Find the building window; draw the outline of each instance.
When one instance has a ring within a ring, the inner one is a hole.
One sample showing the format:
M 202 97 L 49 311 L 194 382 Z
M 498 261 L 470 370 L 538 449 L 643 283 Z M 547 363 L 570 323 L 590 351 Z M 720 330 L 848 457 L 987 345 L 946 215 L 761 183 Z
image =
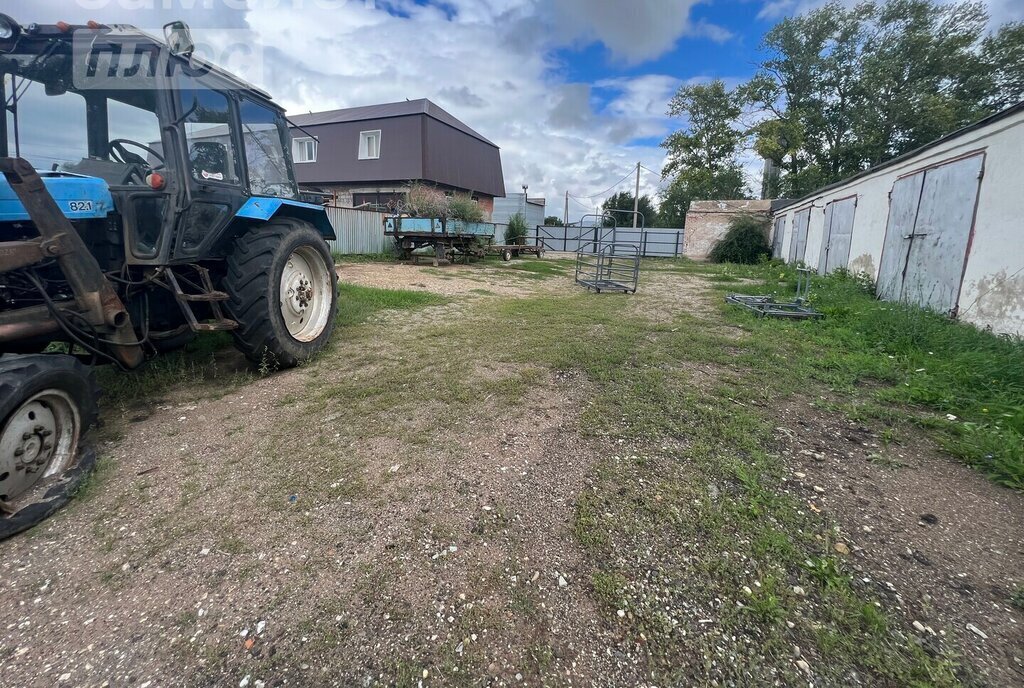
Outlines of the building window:
M 293 154 L 294 162 L 301 163 L 316 162 L 317 142 L 314 138 L 305 137 L 307 138 L 298 138 L 293 140 Z
M 359 160 L 374 159 L 380 158 L 380 147 L 381 131 L 378 130 L 360 132 L 359 155 Z

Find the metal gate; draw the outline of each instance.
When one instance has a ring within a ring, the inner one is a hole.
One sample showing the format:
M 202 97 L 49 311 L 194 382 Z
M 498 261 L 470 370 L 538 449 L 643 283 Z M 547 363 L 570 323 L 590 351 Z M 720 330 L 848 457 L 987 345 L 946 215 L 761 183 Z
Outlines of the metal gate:
M 838 268 L 843 268 L 847 267 L 849 259 L 857 200 L 855 196 L 834 201 L 828 204 L 825 209 L 822 244 L 818 265 L 818 274 L 827 274 Z
M 782 258 L 782 250 L 785 228 L 786 218 L 783 216 L 775 219 L 772 241 L 772 256 L 775 258 Z
M 793 232 L 793 236 L 791 241 L 789 262 L 792 263 L 805 260 L 806 247 L 810 214 L 810 207 L 808 209 L 798 212 L 794 215 Z
M 890 210 L 879 273 L 878 293 L 882 298 L 916 304 L 940 312 L 956 313 L 965 259 L 972 229 L 976 202 L 984 163 L 984 153 L 972 156 L 934 167 L 897 180 L 891 193 Z

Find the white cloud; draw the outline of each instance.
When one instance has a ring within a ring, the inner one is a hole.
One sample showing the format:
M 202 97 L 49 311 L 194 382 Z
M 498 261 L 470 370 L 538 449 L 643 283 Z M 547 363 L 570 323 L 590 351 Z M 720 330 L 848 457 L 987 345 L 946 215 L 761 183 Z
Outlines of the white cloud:
M 248 28 L 264 55 L 257 82 L 292 113 L 428 97 L 500 146 L 507 189 L 514 191 L 528 183 L 532 193 L 548 197 L 550 213 L 561 215 L 564 191 L 580 196 L 592 194 L 617 182 L 638 160 L 652 170 L 661 171 L 665 153 L 657 144 L 671 129 L 665 114 L 668 100 L 681 81 L 667 75 L 654 74 L 589 84 L 567 82 L 553 52 L 560 46 L 597 39 L 607 46 L 614 60 L 634 63 L 663 54 L 689 34 L 717 38 L 714 29 L 687 20 L 693 1 L 636 0 L 632 3 L 584 0 L 448 0 L 445 7 L 424 7 L 410 0 L 387 0 L 391 13 L 382 10 L 385 0 L 249 0 L 247 9 L 238 9 L 242 0 L 58 0 L 14 0 L 4 11 L 24 22 L 84 21 L 91 18 L 106 23 L 131 23 L 146 29 L 180 17 L 189 23 L 197 40 L 227 40 L 224 29 Z M 642 192 L 655 194 L 660 183 L 655 175 L 642 174 Z M 626 183 L 611 192 L 633 188 Z
M 702 0 L 633 0 L 626 2 L 619 0 L 552 0 L 550 7 L 561 30 L 562 40 L 598 40 L 608 47 L 613 56 L 627 63 L 639 63 L 670 51 L 683 36 L 704 37 L 719 43 L 730 40 L 734 35 L 726 29 L 703 20 L 694 23 L 689 20 L 690 10 Z

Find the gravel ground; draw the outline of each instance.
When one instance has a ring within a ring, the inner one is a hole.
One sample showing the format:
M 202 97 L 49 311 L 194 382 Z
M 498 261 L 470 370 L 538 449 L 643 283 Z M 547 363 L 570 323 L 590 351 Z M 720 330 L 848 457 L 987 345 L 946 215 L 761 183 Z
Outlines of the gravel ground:
M 989 685 L 1024 685 L 1024 612 L 1009 605 L 1011 581 L 1019 581 L 1024 565 L 1024 496 L 989 482 L 977 472 L 940 454 L 930 440 L 912 427 L 901 428 L 901 441 L 887 445 L 868 427 L 820 410 L 807 399 L 796 399 L 779 412 L 778 441 L 792 468 L 791 490 L 840 525 L 839 541 L 848 548 L 851 565 L 890 607 L 901 611 L 903 620 L 926 648 L 939 648 L 952 639 Z
M 372 385 L 393 348 L 453 308 L 472 318 L 467 301 L 492 294 L 510 297 L 572 289 L 570 277 L 533 281 L 510 277 L 500 269 L 348 263 L 338 271 L 344 281 L 367 286 L 429 290 L 454 297 L 454 303 L 400 317 L 384 314 L 375 340 L 340 344 L 317 364 L 260 379 L 218 398 L 179 387 L 137 409 L 109 410 L 101 471 L 81 499 L 35 530 L 1 544 L 0 672 L 5 686 L 157 686 L 550 685 L 639 685 L 645 682 L 643 663 L 616 650 L 621 634 L 613 621 L 601 616 L 586 579 L 586 557 L 570 531 L 574 504 L 589 487 L 600 448 L 577 427 L 590 383 L 568 374 L 538 369 L 517 413 L 454 418 L 430 402 L 381 414 L 376 431 L 356 418 L 359 399 L 329 398 L 313 407 L 309 390 L 354 383 Z M 903 612 L 906 626 L 919 622 L 922 645 L 948 633 L 991 685 L 1021 685 L 1022 613 L 1005 606 L 1005 585 L 1024 571 L 1024 498 L 941 456 L 926 438 L 908 434 L 887 463 L 871 458 L 883 451 L 875 434 L 801 399 L 778 412 L 778 444 L 793 468 L 790 489 L 837 521 L 854 566 Z M 653 273 L 642 282 L 634 308 L 656 320 L 666 308 L 690 309 L 701 319 L 712 315 L 698 277 Z M 494 383 L 522 373 L 496 364 L 474 368 L 471 377 Z

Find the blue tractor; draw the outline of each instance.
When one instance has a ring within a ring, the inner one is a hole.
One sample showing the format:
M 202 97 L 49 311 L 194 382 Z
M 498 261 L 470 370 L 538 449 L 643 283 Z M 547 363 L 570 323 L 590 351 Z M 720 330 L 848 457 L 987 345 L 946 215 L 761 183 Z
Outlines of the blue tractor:
M 332 332 L 337 306 L 337 278 L 326 240 L 335 238 L 323 207 L 302 202 L 293 171 L 288 124 L 283 110 L 264 92 L 195 56 L 189 28 L 179 21 L 166 26 L 164 41 L 126 25 L 20 24 L 0 14 L 0 173 L 0 451 L 0 537 L 31 526 L 59 506 L 94 459 L 83 437 L 97 415 L 97 391 L 90 372 L 93 364 L 107 363 L 129 371 L 162 352 L 182 347 L 199 332 L 225 330 L 253 364 L 267 370 L 293 366 L 324 348 Z

